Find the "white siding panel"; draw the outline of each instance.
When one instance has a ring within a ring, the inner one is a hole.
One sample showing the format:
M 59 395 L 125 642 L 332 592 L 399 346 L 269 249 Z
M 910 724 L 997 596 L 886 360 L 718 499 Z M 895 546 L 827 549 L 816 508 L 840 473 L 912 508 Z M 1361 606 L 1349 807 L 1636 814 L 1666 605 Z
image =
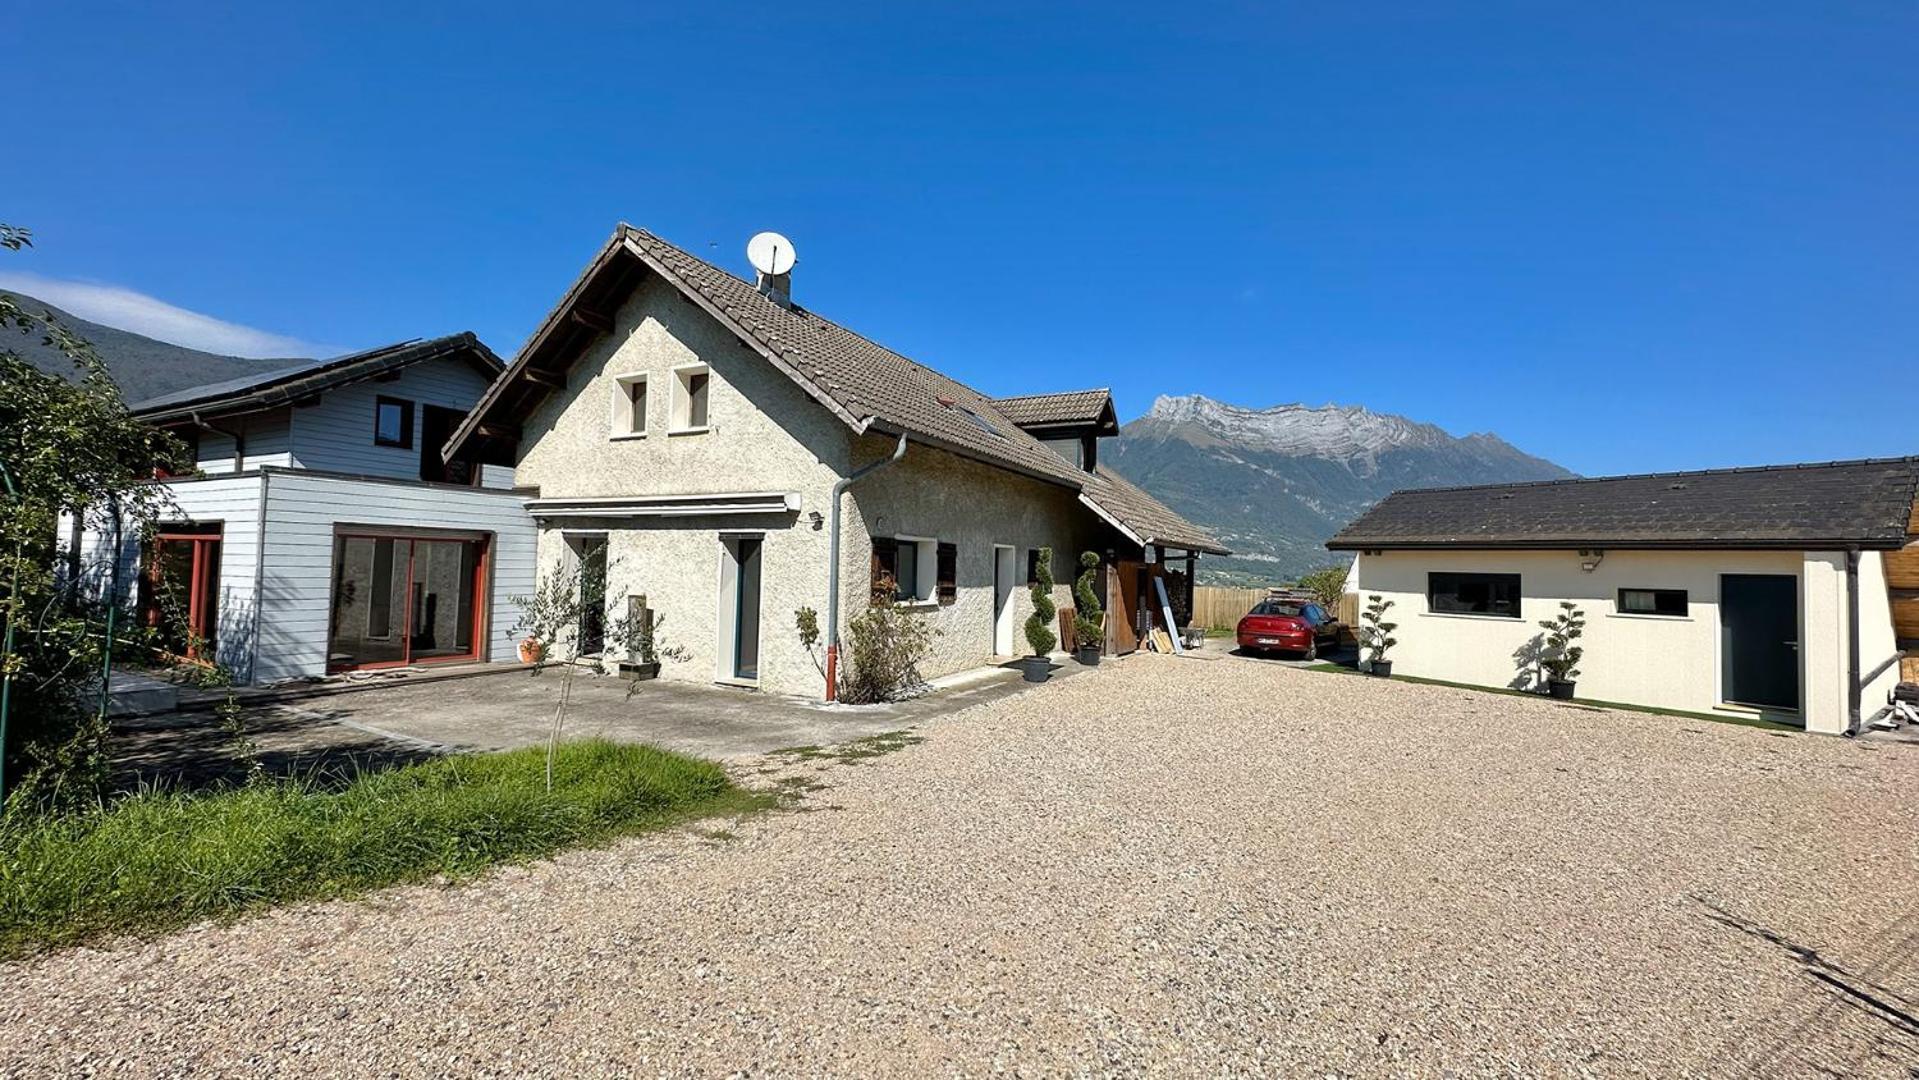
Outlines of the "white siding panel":
M 243 434 L 245 455 L 242 465 L 242 471 L 256 470 L 262 466 L 292 467 L 298 464 L 291 450 L 291 414 L 285 409 L 264 413 L 225 418 L 213 422 L 215 427 Z M 210 475 L 234 473 L 234 441 L 232 437 L 201 429 L 196 463 L 201 472 Z
M 535 532 L 519 498 L 509 493 L 448 486 L 358 480 L 278 471 L 269 476 L 267 545 L 264 553 L 259 680 L 270 681 L 323 674 L 325 670 L 335 529 L 340 525 L 477 531 L 491 534 L 487 642 L 483 657 L 500 662 L 514 658 L 516 648 L 511 633 L 520 611 L 507 597 L 533 591 Z
M 302 468 L 404 479 L 419 479 L 424 429 L 424 407 L 431 404 L 467 412 L 486 389 L 488 381 L 475 367 L 463 360 L 449 358 L 422 362 L 404 369 L 397 378 L 389 381 L 367 380 L 326 392 L 317 404 L 293 410 L 292 449 L 294 461 Z M 375 445 L 374 441 L 376 399 L 383 396 L 413 402 L 413 437 L 410 449 Z
M 242 681 L 250 681 L 252 651 L 257 611 L 255 584 L 259 546 L 260 474 L 175 481 L 163 486 L 169 499 L 160 520 L 222 525 L 217 644 L 218 658 Z M 110 554 L 114 548 L 112 523 L 99 510 L 88 514 L 88 527 L 82 538 L 82 577 L 93 596 L 105 595 L 111 580 Z M 121 597 L 130 601 L 135 595 L 140 563 L 140 538 L 136 528 L 119 529 Z

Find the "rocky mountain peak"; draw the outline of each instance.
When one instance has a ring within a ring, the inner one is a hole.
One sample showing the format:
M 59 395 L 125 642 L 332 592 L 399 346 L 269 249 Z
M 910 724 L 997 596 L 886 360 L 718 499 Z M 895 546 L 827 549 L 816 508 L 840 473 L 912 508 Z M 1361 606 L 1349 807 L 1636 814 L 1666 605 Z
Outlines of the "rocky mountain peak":
M 1284 454 L 1343 460 L 1371 457 L 1388 448 L 1439 446 L 1454 441 L 1443 429 L 1390 414 L 1377 413 L 1360 406 L 1285 404 L 1256 409 L 1227 404 L 1198 394 L 1158 396 L 1147 414 L 1136 421 L 1135 434 L 1153 433 L 1203 445 L 1213 441 Z

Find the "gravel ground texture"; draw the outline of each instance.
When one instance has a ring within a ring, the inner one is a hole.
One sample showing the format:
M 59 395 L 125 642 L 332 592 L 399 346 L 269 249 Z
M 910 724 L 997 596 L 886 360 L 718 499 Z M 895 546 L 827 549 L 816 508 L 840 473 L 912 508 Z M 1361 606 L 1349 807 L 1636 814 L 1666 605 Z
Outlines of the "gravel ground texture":
M 448 887 L 409 888 L 0 967 L 0 1074 L 936 1074 L 1620 1075 L 1909 1076 L 1919 1063 L 1919 835 L 1908 816 L 1919 751 L 1243 662 L 1139 656 L 1059 684 L 929 722 L 919 743 L 859 760 L 776 758 L 752 775 L 809 790 L 793 809 L 640 839 Z

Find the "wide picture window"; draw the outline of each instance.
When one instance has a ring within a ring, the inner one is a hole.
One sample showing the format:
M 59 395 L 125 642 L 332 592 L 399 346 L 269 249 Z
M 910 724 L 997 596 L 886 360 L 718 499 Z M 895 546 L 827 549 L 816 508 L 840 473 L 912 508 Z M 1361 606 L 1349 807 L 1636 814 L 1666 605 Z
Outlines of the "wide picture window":
M 1503 574 L 1434 572 L 1429 575 L 1429 610 L 1435 613 L 1465 614 L 1512 618 L 1520 618 L 1520 574 Z

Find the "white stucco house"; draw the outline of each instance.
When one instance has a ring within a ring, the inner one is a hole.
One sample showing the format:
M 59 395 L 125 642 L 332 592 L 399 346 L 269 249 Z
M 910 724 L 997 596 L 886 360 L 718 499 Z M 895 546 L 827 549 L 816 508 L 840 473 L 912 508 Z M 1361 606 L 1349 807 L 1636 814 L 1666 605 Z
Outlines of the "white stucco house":
M 70 521 L 69 568 L 102 593 L 115 588 L 151 624 L 169 631 L 175 652 L 223 663 L 244 682 L 265 683 L 363 668 L 516 658 L 514 596 L 532 591 L 534 529 L 511 485 L 511 447 L 497 440 L 474 440 L 450 461 L 440 447 L 505 365 L 470 333 L 398 344 L 321 362 L 188 389 L 133 404 L 133 415 L 179 435 L 195 452 L 194 474 L 159 478 L 165 509 L 157 534 L 143 538 L 97 505 L 80 525 Z
M 882 576 L 898 582 L 892 601 L 922 611 L 939 634 L 922 673 L 931 678 L 1026 652 L 1019 630 L 1030 609 L 1026 588 L 1037 548 L 1052 547 L 1057 601 L 1068 605 L 1077 554 L 1096 550 L 1106 563 L 1111 648 L 1130 649 L 1154 577 L 1189 591 L 1194 556 L 1224 551 L 1213 539 L 1098 463 L 1099 440 L 1118 431 L 1105 390 L 994 400 L 794 303 L 787 274 L 747 282 L 644 231 L 621 225 L 448 442 L 456 457 L 475 439 L 510 439 L 518 448 L 514 478 L 536 523 L 541 567 L 604 566 L 606 612 L 645 609 L 662 618 L 661 636 L 689 653 L 660 677 L 814 696 L 828 690 L 815 656 L 801 647 L 794 612 L 812 607 L 828 626 L 865 608 Z M 602 646 L 597 627 L 587 627 L 583 651 Z
M 1902 676 L 1902 655 L 1919 647 L 1919 457 L 1396 492 L 1331 539 L 1331 550 L 1356 553 L 1349 590 L 1394 602 L 1394 672 L 1476 685 L 1533 689 L 1540 677 L 1528 658 L 1563 601 L 1577 604 L 1588 620 L 1577 693 L 1584 699 L 1788 722 L 1822 733 L 1854 733 L 1884 711 Z

